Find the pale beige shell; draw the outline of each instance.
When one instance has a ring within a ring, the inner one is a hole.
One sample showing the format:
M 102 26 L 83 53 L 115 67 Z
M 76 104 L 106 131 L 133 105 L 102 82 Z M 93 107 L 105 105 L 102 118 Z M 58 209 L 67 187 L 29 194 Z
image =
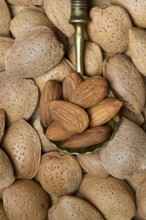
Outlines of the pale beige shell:
M 68 220 L 104 220 L 104 219 L 95 207 L 86 201 L 82 199 L 76 197 L 70 196 L 65 196 L 60 198 L 59 198 L 55 204 L 49 209 L 48 214 L 48 219 L 51 220 L 59 220 L 57 219 Z
M 5 152 L 1 149 L 0 150 L 0 190 L 1 190 L 6 187 L 7 187 L 13 183 L 15 179 L 12 165 L 8 157 Z
M 111 87 L 116 94 L 119 98 L 119 99 L 123 101 L 124 106 L 125 106 L 135 113 L 137 114 L 141 114 L 141 113 L 144 109 L 146 93 L 144 92 L 146 91 L 144 79 L 142 75 L 137 69 L 129 57 L 123 54 L 117 54 L 115 55 L 107 58 L 104 62 L 103 75 L 109 82 Z
M 128 177 L 126 180 L 133 190 L 136 191 L 139 185 L 141 185 L 145 180 L 146 182 L 146 170 L 143 171 L 138 173 L 134 173 L 133 175 Z
M 68 195 L 73 193 L 76 192 L 79 187 L 82 177 L 82 172 L 80 167 L 76 160 L 75 160 L 73 156 L 59 152 L 51 152 L 43 155 L 42 158 L 38 174 L 39 180 L 41 184 L 45 191 L 51 194 L 53 194 L 59 197 L 64 195 Z
M 87 42 L 85 43 L 84 56 L 84 67 L 85 75 L 89 76 L 101 75 L 102 70 L 102 66 L 103 60 L 102 53 L 100 48 L 96 43 L 92 42 Z M 69 53 L 69 57 L 70 61 L 74 64 L 75 67 L 76 63 L 76 60 L 75 47 L 72 47 Z
M 2 109 L 0 109 L 0 142 L 1 142 L 4 135 L 5 130 L 5 126 L 6 118 L 5 111 Z
M 134 216 L 136 211 L 136 207 L 133 193 L 125 182 L 118 179 L 112 177 L 102 178 L 94 177 L 89 175 L 85 175 L 81 183 L 79 191 L 82 196 L 96 207 L 106 219 L 111 220 L 131 220 Z
M 9 5 L 9 7 L 11 12 L 11 16 L 13 19 L 16 15 L 17 16 L 18 13 L 21 13 L 19 12 L 27 7 L 28 6 L 14 5 Z
M 14 41 L 13 39 L 5 37 L 0 37 L 0 72 L 5 70 L 5 60 L 6 54 L 9 48 L 13 45 Z
M 119 5 L 127 10 L 131 17 L 135 25 L 143 28 L 146 28 L 146 4 L 145 0 L 137 0 L 139 1 L 131 0 L 111 0 L 111 3 Z
M 146 180 L 144 183 L 139 186 L 136 192 L 136 197 L 138 209 L 139 212 L 144 219 L 146 219 L 146 205 L 145 207 L 146 201 Z
M 26 220 L 45 220 L 47 217 L 48 210 L 50 206 L 50 200 L 49 196 L 41 187 L 41 186 L 34 181 L 30 180 L 16 180 L 11 186 L 6 188 L 3 193 L 3 202 L 4 208 L 9 219 L 14 220 L 19 220 L 17 219 Z
M 69 21 L 71 14 L 71 0 L 59 0 L 61 1 L 55 0 L 44 0 L 44 8 L 47 15 L 50 21 L 61 31 L 68 37 L 70 37 L 72 36 L 74 32 L 74 28 L 73 25 L 70 24 Z
M 2 201 L 0 201 L 0 220 L 9 220 L 4 209 Z
M 145 76 L 146 76 L 146 58 L 145 60 L 146 52 L 146 30 L 145 30 L 141 28 L 134 27 L 129 30 L 129 46 L 128 53 L 130 56 L 133 62 L 139 71 Z
M 113 176 L 120 179 L 123 179 L 128 177 L 135 173 L 142 171 L 146 168 L 146 136 L 144 131 L 137 125 L 131 121 L 123 117 L 115 134 L 113 138 L 109 141 L 105 147 L 101 149 L 100 154 L 102 163 L 108 172 Z
M 28 30 L 28 29 L 33 27 L 36 26 L 44 26 L 51 27 L 53 26 L 43 11 L 36 7 L 29 7 L 20 11 L 17 16 L 12 19 L 10 23 L 10 30 L 12 34 L 15 38 L 24 31 Z
M 21 120 L 16 122 L 9 126 L 4 137 L 3 144 L 2 142 L 2 147 L 7 154 L 11 160 L 14 168 L 15 174 L 17 179 L 31 179 L 35 176 L 38 171 L 39 166 L 41 157 L 41 145 L 39 137 L 35 130 L 24 120 L 23 119 Z
M 64 54 L 63 45 L 58 41 L 53 32 L 50 28 L 43 26 L 35 26 L 22 33 L 16 38 L 14 43 L 12 47 L 8 50 L 5 63 L 6 71 L 8 76 L 12 76 L 24 78 L 31 78 L 36 77 L 42 75 L 59 63 L 62 58 Z
M 101 160 L 100 156 L 100 152 L 98 151 L 95 152 L 86 154 L 81 154 L 77 155 L 77 156 L 79 163 L 85 172 L 89 174 L 90 175 L 95 176 L 101 178 L 107 177 L 109 174 L 103 166 Z
M 8 3 L 14 5 L 30 6 L 36 5 L 41 6 L 43 4 L 43 0 L 7 0 Z
M 55 150 L 56 150 L 56 145 L 49 140 L 44 133 L 44 129 L 41 123 L 40 117 L 39 117 L 35 119 L 33 123 L 33 126 L 34 128 L 37 132 L 39 136 L 41 142 L 42 148 L 42 150 L 44 153 L 49 152 Z
M 63 58 L 58 65 L 53 68 L 49 71 L 47 73 L 35 78 L 34 79 L 36 83 L 40 90 L 41 92 L 45 84 L 48 80 L 52 80 L 63 81 L 70 73 L 74 71 L 74 68 L 70 61 L 69 61 L 65 58 Z
M 105 51 L 109 53 L 120 53 L 126 51 L 128 47 L 128 29 L 132 27 L 132 23 L 128 14 L 124 9 L 118 6 L 110 5 L 108 5 L 104 7 L 93 7 L 90 12 L 91 21 L 89 23 L 87 27 L 88 32 L 90 39 L 96 43 Z
M 0 3 L 0 14 L 1 18 L 0 23 L 0 35 L 3 36 L 8 36 L 9 34 L 10 20 L 11 20 L 10 13 L 8 6 L 5 0 L 1 0 Z
M 37 86 L 36 86 L 32 80 L 28 79 L 20 79 L 12 77 L 1 77 L 0 80 L 0 108 L 4 110 L 5 110 L 7 118 L 7 123 L 12 123 L 21 119 L 22 118 L 26 119 L 26 120 L 30 118 L 34 111 L 37 105 L 39 97 L 38 90 Z

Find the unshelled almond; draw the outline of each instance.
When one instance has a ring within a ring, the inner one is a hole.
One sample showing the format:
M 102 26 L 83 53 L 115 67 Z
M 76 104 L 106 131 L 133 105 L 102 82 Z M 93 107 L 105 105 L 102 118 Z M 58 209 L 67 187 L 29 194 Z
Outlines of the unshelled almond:
M 72 94 L 81 83 L 83 81 L 81 77 L 77 73 L 73 72 L 74 73 L 69 74 L 65 79 L 63 82 L 63 87 L 62 85 L 63 92 L 63 96 L 64 100 L 69 101 Z
M 62 96 L 62 91 L 61 84 L 58 82 L 53 80 L 49 80 L 45 85 L 42 91 L 40 99 L 40 113 L 41 121 L 44 127 L 45 127 L 49 126 L 50 122 L 51 124 L 52 118 L 50 114 L 48 106 L 49 106 L 50 101 L 57 100 L 61 98 Z
M 76 135 L 70 138 L 66 141 L 64 142 L 63 147 L 72 148 L 82 148 L 91 146 L 97 144 L 101 143 L 108 139 L 111 132 L 111 127 L 107 126 L 100 126 L 98 127 L 90 128 L 83 132 L 82 134 Z
M 72 136 L 71 133 L 67 132 L 60 127 L 59 125 L 54 122 L 53 121 L 47 129 L 46 132 L 46 137 L 51 140 L 54 141 L 60 141 L 70 138 Z
M 90 78 L 89 78 L 82 82 L 73 93 L 71 97 L 70 98 L 70 102 L 71 102 L 78 105 L 79 106 L 86 109 L 96 104 L 106 97 L 106 96 L 108 92 L 108 85 L 107 80 L 100 76 L 95 76 Z
M 115 98 L 107 98 L 102 101 L 94 106 L 88 109 L 88 113 L 90 120 L 89 126 L 92 127 L 99 126 L 104 124 L 113 118 L 119 111 L 122 105 L 122 102 L 119 100 Z
M 81 133 L 88 127 L 89 123 L 89 118 L 87 114 L 83 109 L 76 105 L 65 101 L 56 101 L 58 100 L 50 102 L 49 107 L 50 112 L 53 119 L 56 123 L 66 131 L 69 132 L 73 134 L 79 134 Z

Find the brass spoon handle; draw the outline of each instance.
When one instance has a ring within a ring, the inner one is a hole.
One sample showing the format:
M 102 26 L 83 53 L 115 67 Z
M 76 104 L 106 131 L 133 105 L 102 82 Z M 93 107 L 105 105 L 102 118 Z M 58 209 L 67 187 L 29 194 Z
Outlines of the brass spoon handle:
M 72 0 L 71 5 L 71 14 L 70 23 L 74 25 L 75 29 L 75 41 L 76 59 L 76 71 L 82 75 L 83 75 L 84 70 L 83 66 L 84 68 L 84 28 L 88 20 L 87 7 L 87 0 Z

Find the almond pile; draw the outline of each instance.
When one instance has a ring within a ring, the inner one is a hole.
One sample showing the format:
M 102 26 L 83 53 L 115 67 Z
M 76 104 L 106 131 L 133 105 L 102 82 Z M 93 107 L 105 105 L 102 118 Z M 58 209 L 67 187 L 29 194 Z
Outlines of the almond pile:
M 76 51 L 74 39 L 75 28 L 69 21 L 71 14 L 71 0 L 0 0 L 0 220 L 146 220 L 146 29 L 146 0 L 88 0 L 88 11 L 89 19 L 85 28 L 84 61 L 84 72 L 82 76 L 76 72 Z
M 118 113 L 122 105 L 121 101 L 115 98 L 107 98 L 109 87 L 108 82 L 102 76 L 96 76 L 83 80 L 76 72 L 69 74 L 63 82 L 62 87 L 60 83 L 54 80 L 49 80 L 45 85 L 42 91 L 40 102 L 40 115 L 43 126 L 47 128 L 46 133 L 47 138 L 52 141 L 63 141 L 63 148 L 83 148 L 98 144 L 103 142 L 109 138 L 111 133 L 111 127 L 106 124 L 109 121 Z

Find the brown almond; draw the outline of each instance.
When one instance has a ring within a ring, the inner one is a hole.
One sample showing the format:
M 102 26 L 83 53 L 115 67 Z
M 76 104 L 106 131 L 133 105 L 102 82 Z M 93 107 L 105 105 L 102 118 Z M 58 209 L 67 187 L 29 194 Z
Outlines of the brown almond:
M 73 135 L 71 133 L 67 132 L 60 127 L 59 125 L 54 122 L 52 122 L 49 127 L 48 127 L 46 131 L 46 135 L 49 140 L 56 141 L 61 141 L 69 138 Z
M 40 115 L 41 121 L 44 127 L 45 127 L 49 126 L 52 120 L 52 119 L 49 109 L 49 105 L 50 101 L 57 100 L 62 98 L 62 91 L 61 84 L 58 82 L 53 80 L 49 80 L 45 85 L 42 91 L 40 99 Z
M 81 134 L 77 135 L 74 136 L 70 138 L 66 141 L 64 142 L 63 147 L 72 148 L 82 148 L 91 146 L 97 144 L 101 143 L 108 139 L 111 132 L 111 128 L 108 126 L 99 126 L 101 127 L 96 127 L 87 129 L 86 131 Z
M 90 121 L 89 124 L 90 128 L 91 127 L 99 126 L 104 124 L 113 118 L 119 111 L 122 105 L 122 102 L 120 100 L 113 98 L 107 98 L 102 101 L 94 106 L 88 109 L 87 113 L 88 113 Z
M 88 108 L 96 104 L 106 97 L 106 96 L 108 92 L 108 88 L 109 89 L 107 81 L 103 77 L 99 76 L 96 76 L 89 78 L 82 82 L 78 87 L 73 93 L 71 97 L 70 98 L 70 102 L 71 102 L 83 108 Z
M 62 85 L 63 92 L 63 96 L 64 100 L 69 101 L 72 94 L 81 83 L 83 81 L 80 75 L 74 72 L 70 74 L 65 78 L 65 80 L 63 82 L 63 87 Z
M 52 117 L 55 122 L 66 131 L 71 133 L 74 134 L 79 134 L 83 132 L 88 126 L 89 122 L 89 119 L 87 114 L 83 109 L 76 105 L 65 101 L 53 101 L 49 103 L 49 108 Z

